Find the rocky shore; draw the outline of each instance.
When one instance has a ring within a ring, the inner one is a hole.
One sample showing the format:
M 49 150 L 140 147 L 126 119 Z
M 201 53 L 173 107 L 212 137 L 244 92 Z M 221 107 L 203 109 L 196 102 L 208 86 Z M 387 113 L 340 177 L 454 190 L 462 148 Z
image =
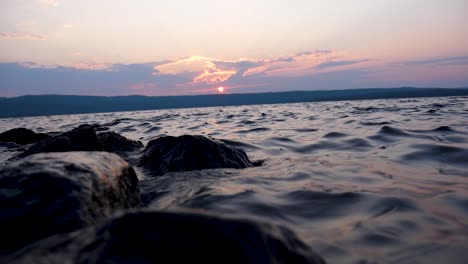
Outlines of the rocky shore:
M 64 133 L 42 134 L 22 128 L 13 129 L 0 134 L 0 142 L 9 148 L 24 149 L 22 153 L 12 158 L 0 171 L 0 230 L 4 237 L 0 243 L 0 262 L 5 263 L 152 263 L 156 262 L 253 263 L 325 263 L 323 259 L 304 243 L 288 228 L 251 219 L 241 219 L 228 215 L 214 215 L 198 210 L 177 209 L 161 211 L 145 208 L 142 202 L 138 177 L 132 166 L 147 170 L 152 177 L 174 172 L 221 168 L 240 169 L 260 165 L 261 161 L 251 161 L 244 151 L 215 139 L 199 135 L 168 136 L 156 138 L 145 146 L 140 142 L 126 138 L 99 125 L 83 125 Z

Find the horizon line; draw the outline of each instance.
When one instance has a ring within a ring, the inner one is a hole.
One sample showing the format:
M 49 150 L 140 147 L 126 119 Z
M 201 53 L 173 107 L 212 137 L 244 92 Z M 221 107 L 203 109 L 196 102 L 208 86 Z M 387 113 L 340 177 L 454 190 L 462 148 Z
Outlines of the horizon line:
M 216 96 L 231 95 L 254 94 L 259 94 L 282 93 L 307 92 L 318 92 L 341 91 L 366 90 L 375 89 L 468 89 L 468 86 L 462 87 L 427 87 L 405 86 L 401 86 L 399 87 L 377 87 L 355 88 L 332 89 L 328 90 L 327 89 L 311 90 L 300 90 L 280 91 L 258 92 L 246 93 L 248 92 L 236 93 L 218 93 L 196 94 L 168 95 L 142 95 L 138 94 L 120 95 L 98 95 L 86 94 L 82 95 L 78 94 L 28 94 L 9 97 L 0 96 L 0 98 L 5 99 L 10 99 L 23 97 L 44 96 L 70 96 L 93 97 L 146 97 L 150 98 L 157 97 L 185 97 L 208 96 Z

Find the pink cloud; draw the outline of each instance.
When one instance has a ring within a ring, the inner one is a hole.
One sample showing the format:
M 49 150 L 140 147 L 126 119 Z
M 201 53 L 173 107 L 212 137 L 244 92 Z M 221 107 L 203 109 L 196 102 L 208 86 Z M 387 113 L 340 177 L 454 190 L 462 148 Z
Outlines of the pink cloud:
M 209 57 L 199 56 L 194 56 L 170 61 L 154 66 L 154 70 L 153 75 L 175 75 L 187 73 L 194 73 L 194 77 L 190 83 L 182 83 L 185 87 L 199 84 L 212 85 L 220 85 L 224 83 L 234 76 L 245 77 L 253 75 L 284 76 L 288 77 L 309 75 L 321 72 L 348 69 L 357 67 L 363 62 L 368 61 L 343 52 L 328 50 L 317 50 L 301 52 L 288 57 L 270 58 L 240 58 L 236 60 L 223 60 Z
M 57 0 L 38 0 L 39 3 L 45 5 L 45 6 L 56 7 L 59 5 L 59 1 Z
M 150 89 L 154 89 L 158 86 L 154 83 L 137 83 L 132 85 L 128 88 L 131 90 L 139 91 L 144 90 Z
M 46 40 L 48 36 L 44 35 L 36 34 L 25 33 L 27 34 L 19 33 L 13 33 L 7 32 L 4 32 L 0 33 L 0 38 L 8 40 Z
M 157 91 L 158 86 L 156 83 L 148 82 L 141 82 L 129 86 L 128 89 L 132 91 L 131 94 L 137 94 L 149 96 L 153 96 L 158 95 L 158 89 Z
M 72 68 L 82 70 L 112 70 L 113 66 L 114 66 L 113 64 L 103 63 L 96 63 L 92 62 L 86 63 L 87 62 L 82 62 L 80 63 L 76 63 L 71 65 L 70 68 Z

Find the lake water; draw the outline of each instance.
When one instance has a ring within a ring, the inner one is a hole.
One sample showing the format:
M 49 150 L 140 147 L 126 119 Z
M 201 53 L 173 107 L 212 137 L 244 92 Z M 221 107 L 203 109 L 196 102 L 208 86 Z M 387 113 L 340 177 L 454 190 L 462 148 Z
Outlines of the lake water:
M 186 207 L 228 215 L 242 216 L 264 220 L 288 226 L 330 263 L 465 263 L 468 259 L 468 97 L 448 97 L 444 98 L 428 98 L 329 102 L 223 107 L 72 115 L 8 119 L 0 119 L 1 131 L 17 127 L 25 127 L 38 132 L 66 131 L 85 123 L 106 124 L 111 130 L 144 143 L 162 135 L 202 134 L 222 140 L 245 150 L 252 160 L 265 160 L 263 166 L 239 170 L 221 169 L 168 174 L 155 177 L 136 167 L 145 203 L 150 207 L 160 209 Z M 0 147 L 0 163 L 18 153 Z

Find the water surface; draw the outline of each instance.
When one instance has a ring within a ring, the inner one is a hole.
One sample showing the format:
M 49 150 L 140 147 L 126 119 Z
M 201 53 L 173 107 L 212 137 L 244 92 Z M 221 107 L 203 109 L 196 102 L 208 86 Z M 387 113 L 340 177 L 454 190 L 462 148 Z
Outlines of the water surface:
M 230 215 L 251 217 L 286 225 L 295 231 L 330 263 L 465 263 L 468 258 L 468 97 L 431 98 L 328 102 L 224 107 L 111 113 L 8 119 L 0 119 L 1 131 L 16 127 L 25 127 L 38 132 L 52 132 L 69 130 L 81 124 L 94 123 L 106 124 L 111 130 L 144 143 L 162 135 L 200 134 L 215 137 L 245 150 L 252 160 L 265 160 L 264 166 L 240 170 L 222 169 L 167 174 L 155 178 L 147 172 L 137 168 L 147 207 L 159 208 L 187 207 Z M 16 153 L 0 147 L 1 163 Z

